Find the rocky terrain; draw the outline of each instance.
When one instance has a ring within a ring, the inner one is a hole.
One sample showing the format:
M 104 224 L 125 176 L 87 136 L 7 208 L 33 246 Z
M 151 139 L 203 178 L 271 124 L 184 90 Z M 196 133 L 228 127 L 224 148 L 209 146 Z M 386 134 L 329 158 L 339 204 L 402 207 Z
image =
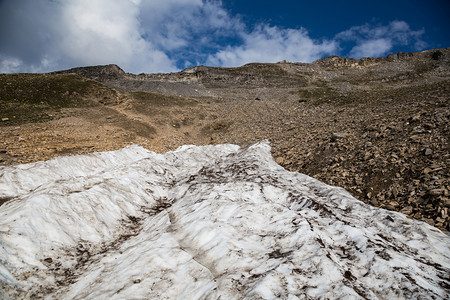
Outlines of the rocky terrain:
M 282 62 L 274 64 L 255 63 L 236 68 L 217 68 L 200 66 L 169 74 L 128 74 L 115 65 L 79 68 L 47 74 L 22 74 L 0 75 L 0 164 L 9 165 L 48 159 L 57 156 L 119 149 L 126 145 L 137 143 L 152 151 L 165 152 L 186 144 L 198 145 L 232 143 L 244 146 L 265 139 L 271 142 L 273 155 L 277 162 L 288 170 L 304 173 L 330 184 L 343 187 L 358 199 L 375 206 L 403 212 L 409 216 L 445 230 L 450 228 L 449 172 L 450 66 L 450 48 L 415 53 L 400 53 L 381 58 L 367 58 L 359 60 L 336 57 L 325 58 L 310 64 Z

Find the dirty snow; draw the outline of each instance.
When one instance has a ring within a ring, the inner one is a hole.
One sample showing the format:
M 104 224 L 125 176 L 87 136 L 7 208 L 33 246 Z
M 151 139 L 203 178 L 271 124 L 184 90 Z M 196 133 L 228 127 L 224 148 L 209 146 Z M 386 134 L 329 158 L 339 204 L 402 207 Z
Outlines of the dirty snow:
M 450 238 L 439 230 L 424 223 L 408 219 L 404 215 L 369 206 L 355 199 L 343 189 L 327 185 L 305 175 L 286 171 L 272 160 L 268 143 L 262 142 L 245 148 L 234 145 L 204 146 L 184 146 L 173 152 L 156 154 L 138 146 L 131 146 L 117 151 L 58 158 L 49 161 L 0 168 L 0 198 L 11 199 L 0 208 L 0 296 L 6 299 L 38 298 L 61 299 L 273 299 L 341 298 L 354 299 L 434 298 L 443 300 L 449 296 L 450 252 Z

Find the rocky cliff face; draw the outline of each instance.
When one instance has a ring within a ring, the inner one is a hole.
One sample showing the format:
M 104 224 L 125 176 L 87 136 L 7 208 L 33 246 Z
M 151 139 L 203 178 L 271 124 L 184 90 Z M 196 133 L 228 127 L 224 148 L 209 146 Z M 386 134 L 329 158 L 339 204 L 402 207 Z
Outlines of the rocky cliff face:
M 80 75 L 89 79 L 95 80 L 101 82 L 105 82 L 107 81 L 119 79 L 124 77 L 125 73 L 119 66 L 113 64 L 109 65 L 103 66 L 98 66 L 82 67 L 74 68 L 62 71 L 54 72 L 56 74 L 71 74 L 71 73 Z

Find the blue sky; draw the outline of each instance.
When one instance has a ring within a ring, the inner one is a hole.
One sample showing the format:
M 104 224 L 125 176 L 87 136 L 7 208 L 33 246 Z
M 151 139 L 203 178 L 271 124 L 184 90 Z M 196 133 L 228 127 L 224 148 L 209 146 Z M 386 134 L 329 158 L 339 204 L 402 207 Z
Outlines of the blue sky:
M 234 14 L 242 14 L 249 23 L 264 22 L 280 26 L 295 28 L 301 26 L 308 29 L 312 37 L 316 38 L 332 36 L 351 27 L 371 23 L 387 23 L 397 20 L 404 21 L 416 30 L 421 28 L 426 29 L 426 38 L 433 48 L 447 47 L 450 41 L 450 20 L 449 16 L 450 10 L 450 0 L 390 0 L 364 1 L 358 0 L 336 1 L 302 1 L 280 0 L 275 1 L 259 0 L 248 0 L 244 1 L 230 0 L 223 2 L 224 6 Z
M 252 62 L 274 62 L 285 60 L 296 62 L 310 62 L 326 56 L 335 55 L 358 58 L 368 56 L 377 57 L 401 51 L 408 52 L 450 47 L 449 23 L 450 0 L 333 1 L 326 1 L 204 0 L 0 0 L 0 73 L 21 72 L 44 72 L 80 66 L 118 63 L 126 72 L 139 73 L 170 72 L 197 65 L 232 67 Z

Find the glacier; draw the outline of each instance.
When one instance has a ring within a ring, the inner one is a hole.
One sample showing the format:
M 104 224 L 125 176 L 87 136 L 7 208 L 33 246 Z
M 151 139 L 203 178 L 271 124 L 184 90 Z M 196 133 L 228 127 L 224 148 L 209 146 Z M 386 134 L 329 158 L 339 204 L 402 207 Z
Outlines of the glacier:
M 450 291 L 450 239 L 447 234 L 425 223 L 409 219 L 403 214 L 369 206 L 357 200 L 342 188 L 327 185 L 307 175 L 286 171 L 272 159 L 269 142 L 263 141 L 247 147 L 234 145 L 184 146 L 172 152 L 158 154 L 136 145 L 115 151 L 57 158 L 47 161 L 0 168 L 0 199 L 9 200 L 0 207 L 0 299 L 316 299 L 447 299 Z

